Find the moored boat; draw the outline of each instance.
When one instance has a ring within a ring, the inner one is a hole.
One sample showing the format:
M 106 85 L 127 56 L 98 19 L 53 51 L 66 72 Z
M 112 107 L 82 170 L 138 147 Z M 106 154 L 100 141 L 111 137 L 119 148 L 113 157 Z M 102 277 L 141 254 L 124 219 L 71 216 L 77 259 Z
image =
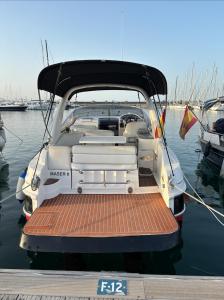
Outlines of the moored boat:
M 27 105 L 23 104 L 23 103 L 7 102 L 0 102 L 0 111 L 25 111 L 27 109 Z
M 164 75 L 158 70 L 152 67 L 128 62 L 97 60 L 75 61 L 52 65 L 41 71 L 38 80 L 38 88 L 63 98 L 55 110 L 49 142 L 45 143 L 39 153 L 31 160 L 20 184 L 24 194 L 24 211 L 28 220 L 23 229 L 20 246 L 30 251 L 55 252 L 78 252 L 83 253 L 160 251 L 169 249 L 178 244 L 180 233 L 179 221 L 181 221 L 185 208 L 183 194 L 186 188 L 179 162 L 172 150 L 168 147 L 160 120 L 160 107 L 154 96 L 159 94 L 167 96 L 167 84 Z M 64 110 L 73 95 L 84 91 L 124 90 L 140 92 L 145 100 L 145 108 L 124 104 L 107 103 L 87 105 L 74 109 L 68 117 L 64 118 Z M 160 129 L 160 136 L 154 133 Z
M 207 159 L 215 165 L 220 169 L 222 174 L 224 171 L 224 166 L 223 162 L 224 158 L 224 118 L 218 118 L 215 122 L 209 123 L 207 113 L 212 110 L 213 107 L 219 105 L 223 101 L 223 97 L 215 99 L 206 100 L 202 108 L 202 120 L 200 125 L 201 131 L 199 138 L 199 143 L 200 141 L 202 151 Z
M 35 110 L 42 111 L 40 110 L 44 111 L 48 110 L 49 106 L 49 103 L 51 102 L 47 101 L 33 100 L 31 100 L 26 103 L 27 105 L 27 110 Z

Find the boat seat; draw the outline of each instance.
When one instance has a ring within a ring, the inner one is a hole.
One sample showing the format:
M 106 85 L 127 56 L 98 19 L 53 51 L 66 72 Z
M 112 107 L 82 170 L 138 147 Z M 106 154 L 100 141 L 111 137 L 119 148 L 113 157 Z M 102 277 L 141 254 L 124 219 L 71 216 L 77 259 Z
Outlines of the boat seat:
M 137 154 L 135 146 L 123 146 L 101 145 L 76 145 L 72 147 L 72 169 L 81 170 L 89 169 L 106 170 L 118 170 L 137 169 Z
M 79 145 L 72 146 L 72 186 L 76 191 L 80 186 L 85 194 L 95 191 L 95 193 L 109 193 L 113 192 L 120 193 L 128 193 L 128 188 L 130 187 L 134 188 L 138 183 L 137 154 L 135 146 L 126 146 L 104 145 L 83 144 Z
M 85 135 L 90 136 L 114 136 L 114 132 L 112 130 L 108 130 L 98 129 L 96 126 L 92 125 L 78 125 L 74 126 L 70 129 L 74 132 L 81 132 Z
M 73 124 L 70 128 L 71 130 L 76 131 L 83 131 L 91 129 L 90 130 L 98 129 L 98 127 L 94 124 L 75 124 L 77 123 Z
M 110 130 L 105 130 L 93 129 L 89 129 L 85 131 L 83 131 L 84 135 L 89 136 L 114 136 L 114 132 Z
M 146 135 L 144 136 L 149 137 L 149 131 L 147 127 L 145 122 L 139 121 L 141 122 L 131 122 L 127 124 L 123 133 L 123 136 L 130 138 L 138 138 L 140 134 L 141 135 Z
M 48 169 L 51 170 L 70 170 L 71 168 L 71 147 L 65 146 L 49 146 L 48 151 Z
M 82 131 L 84 132 L 79 131 L 63 132 L 60 136 L 55 144 L 58 146 L 72 146 L 78 144 L 81 137 L 86 136 L 114 136 L 114 134 L 112 131 L 108 130 L 89 129 L 85 131 Z

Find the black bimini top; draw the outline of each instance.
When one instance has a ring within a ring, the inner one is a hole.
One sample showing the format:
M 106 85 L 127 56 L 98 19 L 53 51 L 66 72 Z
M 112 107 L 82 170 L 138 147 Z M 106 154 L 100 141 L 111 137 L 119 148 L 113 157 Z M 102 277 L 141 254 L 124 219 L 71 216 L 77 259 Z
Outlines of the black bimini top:
M 119 61 L 101 60 L 82 60 L 78 61 L 70 61 L 51 65 L 43 69 L 40 73 L 38 79 L 38 89 L 46 91 L 54 94 L 63 97 L 69 89 L 81 86 L 76 92 L 85 91 L 105 89 L 113 89 L 108 87 L 108 85 L 127 85 L 143 89 L 147 94 L 150 97 L 157 94 L 161 94 L 163 95 L 167 94 L 167 84 L 165 76 L 158 69 L 144 65 L 135 63 Z M 101 84 L 103 85 L 100 87 L 89 88 L 81 87 L 85 85 L 94 85 L 97 84 Z

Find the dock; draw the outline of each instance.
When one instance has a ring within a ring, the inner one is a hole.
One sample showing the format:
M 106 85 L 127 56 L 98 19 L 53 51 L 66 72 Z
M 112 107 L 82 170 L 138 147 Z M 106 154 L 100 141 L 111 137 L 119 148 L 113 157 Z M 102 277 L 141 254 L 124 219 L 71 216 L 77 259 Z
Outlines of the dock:
M 128 273 L 104 272 L 87 272 L 65 271 L 51 271 L 29 270 L 16 270 L 0 269 L 0 300 L 71 300 L 84 299 L 88 300 L 97 299 L 140 299 L 169 300 L 212 300 L 224 299 L 224 277 L 179 276 L 163 275 L 145 275 Z M 123 291 L 123 295 L 118 293 L 114 293 L 113 284 L 116 282 L 120 284 L 114 289 L 118 291 Z M 107 284 L 107 291 L 105 295 L 104 288 Z M 120 286 L 123 284 L 124 289 Z M 111 284 L 109 289 L 109 282 Z

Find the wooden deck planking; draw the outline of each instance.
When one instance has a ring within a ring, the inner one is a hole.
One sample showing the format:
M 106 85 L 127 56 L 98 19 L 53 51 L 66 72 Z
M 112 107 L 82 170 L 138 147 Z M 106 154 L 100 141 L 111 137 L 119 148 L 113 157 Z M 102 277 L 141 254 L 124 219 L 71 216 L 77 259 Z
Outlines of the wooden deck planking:
M 178 225 L 169 208 L 166 206 L 161 194 L 157 193 L 151 194 L 135 194 L 113 195 L 60 195 L 52 199 L 44 201 L 40 208 L 36 209 L 31 218 L 24 227 L 24 233 L 28 235 L 49 236 L 82 237 L 113 237 L 151 235 L 160 235 L 172 233 L 178 231 Z
M 87 272 L 43 271 L 32 270 L 0 270 L 0 300 L 65 300 L 88 299 L 137 299 L 172 300 L 224 300 L 224 277 L 205 277 L 158 275 L 147 275 L 120 273 L 115 273 L 99 272 L 101 273 Z M 98 279 L 124 279 L 128 281 L 128 296 L 100 296 L 96 294 Z

